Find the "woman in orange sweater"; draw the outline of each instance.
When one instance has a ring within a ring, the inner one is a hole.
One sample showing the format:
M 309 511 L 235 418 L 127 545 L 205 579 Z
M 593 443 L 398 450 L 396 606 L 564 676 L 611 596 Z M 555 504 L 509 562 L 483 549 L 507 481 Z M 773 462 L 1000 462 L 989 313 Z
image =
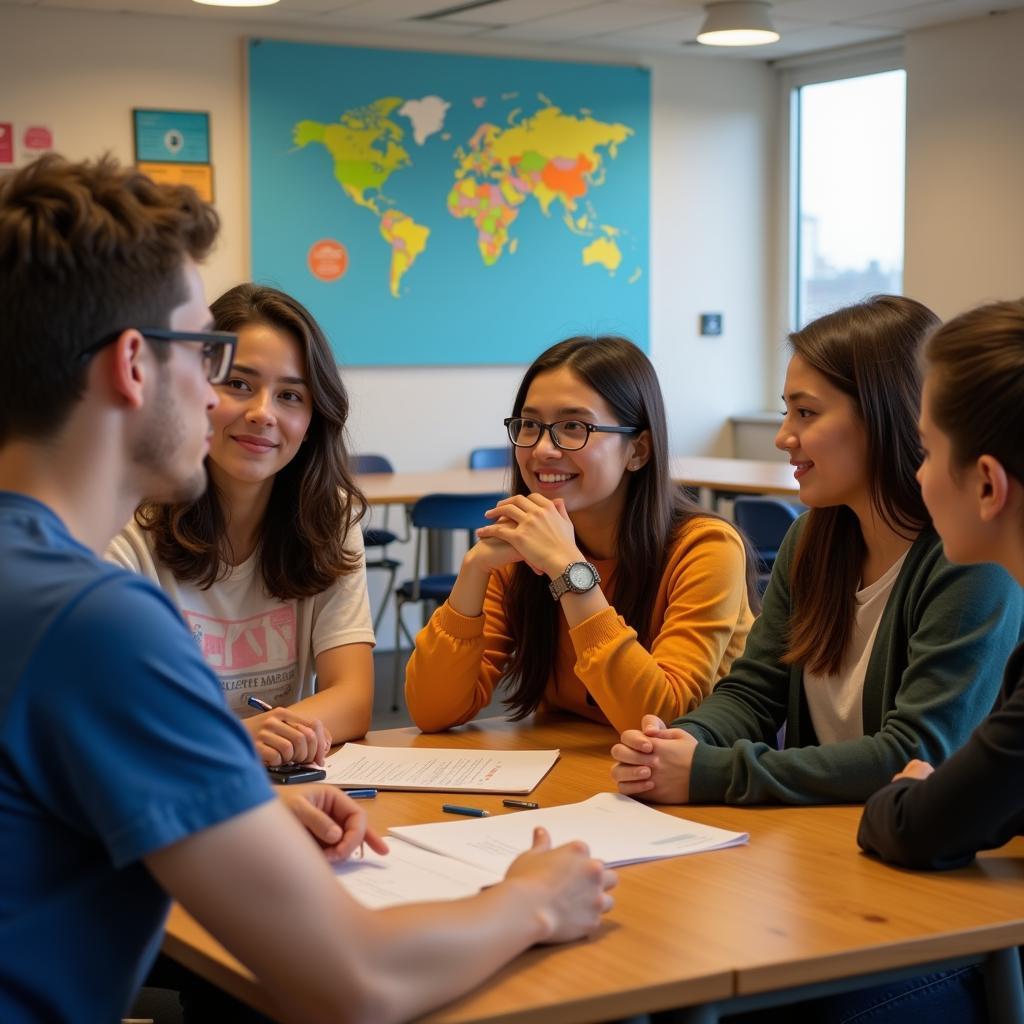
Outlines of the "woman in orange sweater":
M 665 409 L 655 370 L 642 351 L 624 338 L 576 338 L 558 343 L 539 356 L 525 374 L 506 425 L 515 450 L 512 497 L 499 502 L 464 559 L 450 597 L 419 634 L 407 669 L 406 700 L 413 719 L 423 731 L 438 731 L 467 722 L 489 703 L 497 683 L 507 687 L 506 703 L 517 720 L 540 708 L 560 708 L 621 729 L 645 713 L 679 716 L 700 703 L 742 650 L 756 607 L 752 560 L 745 542 L 730 524 L 698 507 L 670 479 Z

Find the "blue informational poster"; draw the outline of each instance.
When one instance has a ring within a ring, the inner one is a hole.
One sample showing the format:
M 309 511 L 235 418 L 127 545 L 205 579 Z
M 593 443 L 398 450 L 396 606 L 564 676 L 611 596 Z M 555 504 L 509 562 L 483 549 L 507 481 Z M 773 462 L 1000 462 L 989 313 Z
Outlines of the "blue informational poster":
M 210 159 L 209 113 L 197 112 L 135 109 L 134 114 L 135 162 L 182 163 L 208 163 Z
M 493 364 L 530 362 L 545 346 L 572 334 L 617 333 L 648 347 L 650 76 L 645 69 L 253 40 L 249 46 L 252 271 L 255 280 L 282 288 L 307 305 L 328 333 L 340 362 L 351 365 Z

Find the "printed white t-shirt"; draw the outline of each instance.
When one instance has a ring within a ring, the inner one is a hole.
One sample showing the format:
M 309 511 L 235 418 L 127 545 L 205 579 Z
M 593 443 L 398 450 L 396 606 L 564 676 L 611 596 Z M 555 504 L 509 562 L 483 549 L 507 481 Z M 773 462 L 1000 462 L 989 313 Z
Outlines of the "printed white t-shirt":
M 132 522 L 112 541 L 106 552 L 107 559 L 156 582 L 178 606 L 209 667 L 218 675 L 229 707 L 241 718 L 258 713 L 245 704 L 251 694 L 273 705 L 290 705 L 315 693 L 315 658 L 324 651 L 349 643 L 375 643 L 367 591 L 362 534 L 358 524 L 348 529 L 346 549 L 359 554 L 360 568 L 339 578 L 332 586 L 314 597 L 283 601 L 267 595 L 259 572 L 258 551 L 207 590 L 177 579 L 169 569 L 156 561 L 151 534 Z
M 905 559 L 905 552 L 878 580 L 856 592 L 854 625 L 840 671 L 834 675 L 819 675 L 804 669 L 804 687 L 810 715 L 819 743 L 835 743 L 863 737 L 863 692 L 867 669 L 882 615 Z

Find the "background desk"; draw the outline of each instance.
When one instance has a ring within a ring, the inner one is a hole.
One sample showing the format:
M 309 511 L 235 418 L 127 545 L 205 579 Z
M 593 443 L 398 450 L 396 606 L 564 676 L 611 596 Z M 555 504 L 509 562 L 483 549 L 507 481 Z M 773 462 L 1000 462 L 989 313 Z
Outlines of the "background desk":
M 671 470 L 674 481 L 712 495 L 727 493 L 766 494 L 797 498 L 799 490 L 793 476 L 793 467 L 786 462 L 696 457 L 676 457 L 671 460 Z M 357 475 L 356 480 L 371 505 L 398 504 L 410 505 L 426 494 L 435 493 L 479 494 L 507 490 L 511 479 L 509 471 L 502 469 L 475 470 L 455 469 L 446 471 Z
M 914 873 L 891 869 L 859 853 L 854 842 L 860 807 L 767 808 L 691 807 L 664 809 L 678 816 L 750 833 L 750 846 L 622 868 L 614 908 L 596 938 L 586 942 L 528 951 L 478 989 L 427 1018 L 436 1024 L 516 1022 L 580 1024 L 677 1006 L 694 1006 L 693 1020 L 716 1020 L 717 1005 L 734 997 L 775 993 L 815 984 L 1002 949 L 1024 943 L 1024 839 L 987 854 L 970 867 L 942 874 Z M 518 725 L 493 718 L 445 734 L 426 736 L 411 728 L 370 733 L 368 741 L 379 745 L 501 748 L 560 747 L 563 756 L 532 795 L 543 806 L 572 802 L 613 788 L 609 774 L 612 730 L 578 719 L 549 715 Z M 179 907 L 170 916 L 164 951 L 245 1001 L 273 1015 L 273 1005 L 260 985 Z M 373 826 L 382 831 L 394 824 L 442 820 L 442 794 L 383 793 L 365 805 Z M 479 796 L 473 804 L 504 814 L 499 796 Z

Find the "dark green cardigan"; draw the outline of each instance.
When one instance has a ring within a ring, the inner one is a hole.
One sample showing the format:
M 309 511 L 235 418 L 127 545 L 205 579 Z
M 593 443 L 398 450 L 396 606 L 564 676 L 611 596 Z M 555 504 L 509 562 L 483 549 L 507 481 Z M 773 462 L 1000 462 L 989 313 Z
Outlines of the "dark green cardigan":
M 915 757 L 937 765 L 961 745 L 990 710 L 998 693 L 1003 666 L 1024 632 L 1024 601 L 1021 589 L 1004 570 L 994 565 L 957 566 L 943 557 L 941 541 L 932 529 L 924 532 L 911 547 L 884 609 L 870 657 L 863 692 L 863 738 L 819 746 L 809 715 L 801 667 L 782 664 L 791 607 L 789 576 L 797 539 L 807 517 L 802 517 L 789 531 L 781 547 L 762 610 L 749 635 L 743 654 L 700 707 L 672 723 L 698 738 L 690 782 L 690 802 L 814 804 L 863 801 Z M 786 749 L 775 750 L 775 738 L 784 722 L 786 726 Z

